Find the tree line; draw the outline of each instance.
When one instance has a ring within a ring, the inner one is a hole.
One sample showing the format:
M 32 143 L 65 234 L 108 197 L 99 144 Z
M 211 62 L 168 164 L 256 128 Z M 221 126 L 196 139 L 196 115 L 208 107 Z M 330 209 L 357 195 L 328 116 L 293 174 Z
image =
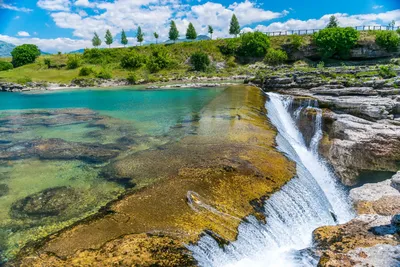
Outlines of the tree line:
M 236 37 L 240 32 L 240 25 L 238 19 L 234 13 L 230 22 L 229 34 Z M 180 34 L 174 21 L 172 20 L 170 23 L 169 35 L 169 39 L 175 43 L 178 39 Z M 193 24 L 189 23 L 186 33 L 186 39 L 193 40 L 197 39 L 198 35 L 196 30 Z M 110 47 L 114 40 L 112 33 L 107 29 L 104 39 L 105 43 Z M 142 31 L 140 25 L 137 30 L 136 37 L 137 42 L 141 45 L 144 40 L 145 35 Z M 92 40 L 92 44 L 95 48 L 101 46 L 102 41 L 96 31 Z M 124 47 L 129 43 L 128 39 L 126 34 L 124 30 L 122 30 L 120 43 L 124 45 Z M 211 40 L 214 32 L 214 28 L 210 25 L 208 25 L 208 32 L 209 33 Z M 156 40 L 156 43 L 158 43 L 159 35 L 157 32 L 154 32 L 153 35 Z

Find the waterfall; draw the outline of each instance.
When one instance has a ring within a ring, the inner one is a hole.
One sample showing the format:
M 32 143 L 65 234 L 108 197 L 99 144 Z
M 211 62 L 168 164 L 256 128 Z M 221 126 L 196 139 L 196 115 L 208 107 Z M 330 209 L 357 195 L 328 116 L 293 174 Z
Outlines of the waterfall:
M 318 262 L 318 257 L 314 255 L 312 247 L 312 231 L 321 226 L 348 222 L 354 215 L 346 194 L 326 163 L 318 154 L 318 146 L 322 136 L 322 111 L 316 107 L 315 103 L 309 101 L 290 114 L 293 97 L 269 93 L 269 99 L 266 104 L 269 119 L 278 130 L 277 141 L 278 149 L 290 159 L 296 163 L 296 176 L 279 191 L 272 195 L 264 204 L 266 224 L 258 221 L 255 217 L 250 216 L 239 225 L 237 240 L 221 248 L 214 238 L 206 234 L 202 236 L 198 244 L 188 246 L 200 266 L 255 266 L 277 266 L 316 266 Z M 312 108 L 316 109 L 315 132 L 308 149 L 302 135 L 296 125 L 296 121 L 303 108 Z

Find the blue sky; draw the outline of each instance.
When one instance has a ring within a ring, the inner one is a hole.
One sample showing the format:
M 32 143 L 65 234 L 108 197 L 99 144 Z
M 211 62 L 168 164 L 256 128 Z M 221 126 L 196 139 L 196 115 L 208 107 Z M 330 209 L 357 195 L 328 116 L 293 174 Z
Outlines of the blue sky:
M 114 34 L 116 41 L 112 46 L 119 46 L 119 33 L 123 28 L 128 33 L 130 44 L 135 45 L 134 35 L 137 27 L 141 26 L 145 33 L 147 42 L 153 42 L 152 33 L 157 30 L 163 40 L 167 38 L 168 24 L 172 19 L 176 21 L 182 37 L 189 22 L 193 22 L 199 33 L 205 34 L 209 23 L 215 28 L 215 37 L 227 37 L 229 19 L 235 12 L 244 31 L 277 31 L 282 30 L 323 28 L 331 14 L 335 14 L 342 26 L 381 25 L 386 25 L 394 19 L 400 27 L 400 0 L 337 0 L 333 1 L 311 0 L 262 1 L 248 0 L 235 1 L 229 0 L 130 0 L 0 0 L 0 40 L 16 44 L 29 43 L 35 43 L 44 51 L 54 52 L 59 51 L 65 52 L 90 46 L 90 41 L 95 31 L 102 37 L 108 28 Z

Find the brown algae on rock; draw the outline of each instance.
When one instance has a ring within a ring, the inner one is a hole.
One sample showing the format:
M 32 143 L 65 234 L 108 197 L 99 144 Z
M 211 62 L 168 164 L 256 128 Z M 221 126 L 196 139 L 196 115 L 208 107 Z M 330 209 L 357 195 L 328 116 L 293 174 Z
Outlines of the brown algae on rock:
M 101 173 L 107 179 L 128 179 L 137 186 L 135 190 L 111 204 L 99 215 L 86 220 L 47 238 L 35 246 L 27 247 L 11 265 L 28 266 L 41 266 L 49 264 L 53 266 L 88 266 L 107 265 L 113 262 L 129 265 L 188 266 L 195 264 L 184 244 L 196 242 L 204 231 L 210 230 L 222 240 L 231 241 L 237 237 L 237 228 L 243 218 L 251 214 L 261 217 L 251 203 L 267 197 L 276 191 L 294 176 L 296 166 L 275 149 L 276 130 L 266 120 L 265 97 L 258 88 L 246 86 L 237 86 L 228 88 L 203 109 L 198 119 L 187 122 L 196 129 L 195 134 L 183 137 L 180 141 L 167 144 L 155 149 L 143 151 L 115 159 Z M 135 247 L 141 259 L 128 258 L 130 251 L 124 249 L 124 245 Z

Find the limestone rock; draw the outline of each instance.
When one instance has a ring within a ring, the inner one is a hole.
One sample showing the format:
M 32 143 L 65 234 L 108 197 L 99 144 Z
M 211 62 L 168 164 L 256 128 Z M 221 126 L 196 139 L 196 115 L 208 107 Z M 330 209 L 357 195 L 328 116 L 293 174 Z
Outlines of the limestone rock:
M 393 176 L 391 182 L 391 186 L 398 190 L 399 192 L 400 190 L 400 171 L 398 172 L 397 173 L 397 174 Z
M 391 186 L 391 180 L 389 179 L 380 183 L 370 184 L 366 184 L 360 187 L 350 190 L 350 197 L 354 203 L 355 207 L 359 214 L 374 214 L 374 213 L 382 215 L 395 215 L 400 213 L 400 192 Z

